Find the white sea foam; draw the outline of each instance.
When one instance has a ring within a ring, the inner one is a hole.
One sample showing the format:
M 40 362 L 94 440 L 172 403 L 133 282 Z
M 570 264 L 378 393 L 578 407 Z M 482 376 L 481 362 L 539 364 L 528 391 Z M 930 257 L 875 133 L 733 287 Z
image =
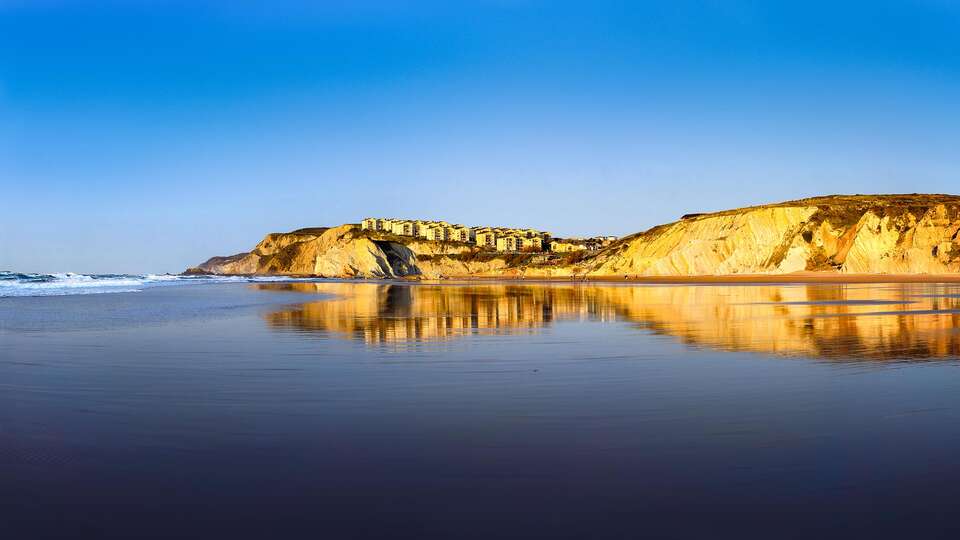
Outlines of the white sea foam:
M 164 274 L 129 275 L 125 274 L 85 274 L 69 273 L 37 274 L 0 271 L 0 297 L 47 296 L 128 292 L 135 292 L 151 287 L 175 285 L 248 282 L 298 281 L 296 278 L 274 277 L 210 276 L 187 276 Z

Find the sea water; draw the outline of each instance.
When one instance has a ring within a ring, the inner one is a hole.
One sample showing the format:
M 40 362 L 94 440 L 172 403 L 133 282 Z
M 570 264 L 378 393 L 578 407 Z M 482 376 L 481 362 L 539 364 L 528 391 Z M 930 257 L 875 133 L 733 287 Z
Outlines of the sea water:
M 951 532 L 960 479 L 960 287 L 940 284 L 678 285 L 550 283 L 230 282 L 214 278 L 92 277 L 53 277 L 30 289 L 30 277 L 3 278 L 26 292 L 0 297 L 0 522 L 7 538 L 163 538 L 621 538 L 942 536 Z

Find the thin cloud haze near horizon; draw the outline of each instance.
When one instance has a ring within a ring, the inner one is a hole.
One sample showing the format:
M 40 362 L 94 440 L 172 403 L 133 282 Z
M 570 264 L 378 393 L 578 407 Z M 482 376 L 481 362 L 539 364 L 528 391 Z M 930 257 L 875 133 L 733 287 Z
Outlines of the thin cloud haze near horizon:
M 629 234 L 681 215 L 832 193 L 955 192 L 960 160 L 954 146 L 960 132 L 960 8 L 945 2 L 760 5 L 744 2 L 518 2 L 500 1 L 461 6 L 425 1 L 400 9 L 390 2 L 156 3 L 0 2 L 0 270 L 51 272 L 177 272 L 212 255 L 248 250 L 267 232 L 352 222 L 371 214 L 431 218 L 474 224 L 530 225 L 562 235 Z

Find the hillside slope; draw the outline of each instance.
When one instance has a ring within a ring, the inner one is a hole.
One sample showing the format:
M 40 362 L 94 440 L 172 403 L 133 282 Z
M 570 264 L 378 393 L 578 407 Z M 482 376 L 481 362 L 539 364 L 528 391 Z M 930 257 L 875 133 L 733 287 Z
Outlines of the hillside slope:
M 601 251 L 560 256 L 487 254 L 470 245 L 373 234 L 354 225 L 269 234 L 250 253 L 214 258 L 189 271 L 223 274 L 288 274 L 332 277 L 423 278 L 479 276 L 494 277 L 645 276 L 723 276 L 741 274 L 785 274 L 803 271 L 856 274 L 947 274 L 960 272 L 960 197 L 949 195 L 844 195 L 813 198 L 691 216 L 624 238 Z
M 779 274 L 806 271 L 884 274 L 952 273 L 960 271 L 960 244 L 957 239 L 960 228 L 960 197 L 945 195 L 889 195 L 885 196 L 829 196 L 693 216 L 624 239 L 596 257 L 589 272 L 602 275 L 688 276 L 696 275 Z

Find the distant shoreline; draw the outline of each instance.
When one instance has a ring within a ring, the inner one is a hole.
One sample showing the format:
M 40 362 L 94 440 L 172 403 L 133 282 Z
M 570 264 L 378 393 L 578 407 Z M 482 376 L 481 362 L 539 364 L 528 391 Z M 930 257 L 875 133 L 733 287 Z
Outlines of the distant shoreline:
M 851 274 L 808 272 L 785 274 L 755 274 L 676 276 L 566 276 L 562 277 L 505 275 L 495 276 L 478 275 L 446 276 L 440 279 L 411 277 L 404 278 L 355 278 L 300 274 L 208 274 L 215 275 L 246 277 L 283 277 L 299 279 L 320 279 L 383 282 L 438 282 L 455 281 L 478 282 L 567 282 L 665 284 L 737 284 L 763 283 L 770 284 L 857 283 L 960 283 L 960 274 Z
M 793 273 L 791 274 L 750 274 L 728 275 L 687 276 L 592 276 L 560 277 L 533 276 L 529 277 L 515 276 L 450 276 L 440 280 L 424 280 L 408 279 L 408 281 L 512 281 L 541 282 L 576 282 L 662 284 L 683 284 L 766 283 L 773 284 L 838 283 L 960 283 L 960 274 L 841 274 Z

